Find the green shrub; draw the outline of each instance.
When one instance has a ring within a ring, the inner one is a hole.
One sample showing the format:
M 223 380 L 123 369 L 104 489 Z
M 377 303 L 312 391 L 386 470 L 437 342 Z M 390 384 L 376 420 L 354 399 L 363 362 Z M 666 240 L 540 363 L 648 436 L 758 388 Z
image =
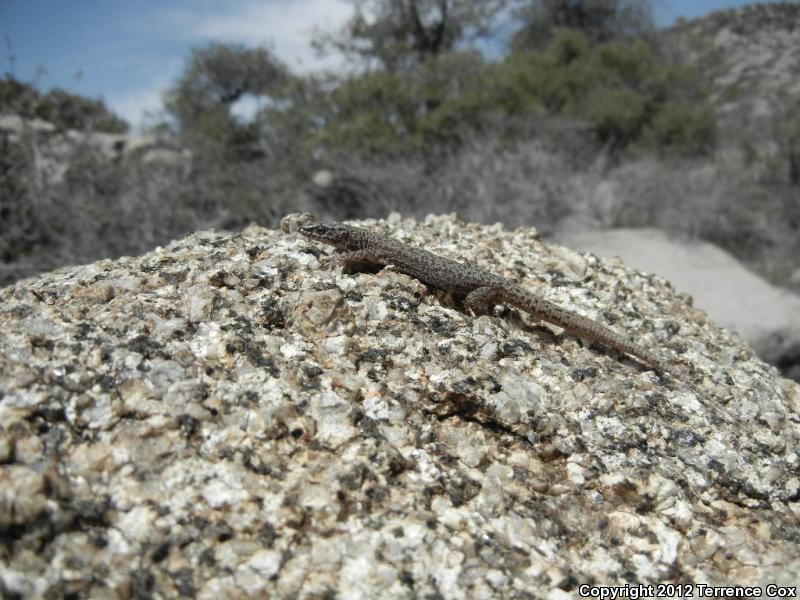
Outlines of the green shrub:
M 685 101 L 675 100 L 670 100 L 661 105 L 651 121 L 651 129 L 649 133 L 652 137 L 653 145 L 663 150 L 685 156 L 700 155 L 705 153 L 712 149 L 715 140 L 716 124 L 715 112 L 711 103 L 691 104 Z
M 498 74 L 497 79 L 501 86 L 497 93 L 500 103 L 512 112 L 520 110 L 527 111 L 535 107 L 542 107 L 552 112 L 572 115 L 581 113 L 582 99 L 595 83 L 590 61 L 591 49 L 585 36 L 577 31 L 560 29 L 552 42 L 542 52 L 515 52 L 493 68 Z M 503 96 L 512 99 L 510 103 L 503 103 Z
M 659 77 L 665 66 L 658 64 L 647 44 L 640 40 L 629 42 L 614 41 L 600 45 L 592 55 L 592 62 L 602 80 L 605 85 L 625 86 L 643 92 L 648 88 L 652 89 L 655 82 Z
M 129 125 L 110 111 L 102 101 L 82 97 L 56 88 L 41 97 L 35 109 L 35 115 L 40 118 L 51 122 L 64 129 L 91 130 L 110 133 L 126 133 Z
M 602 141 L 610 141 L 625 144 L 636 138 L 647 118 L 647 104 L 645 96 L 630 89 L 618 88 L 601 90 L 594 95 L 591 103 L 589 116 L 597 134 Z
M 550 44 L 542 52 L 516 52 L 495 67 L 494 79 L 500 106 L 510 112 L 531 112 L 539 108 L 553 114 L 586 120 L 591 123 L 599 141 L 619 149 L 633 143 L 642 143 L 670 153 L 691 155 L 705 152 L 713 147 L 715 136 L 715 114 L 709 101 L 710 91 L 696 70 L 661 62 L 643 41 L 623 42 L 617 41 L 591 46 L 585 35 L 578 30 L 556 30 Z
M 15 114 L 28 118 L 32 118 L 35 114 L 36 107 L 39 101 L 39 94 L 36 89 L 11 77 L 7 77 L 0 80 L 0 112 Z
M 483 81 L 485 67 L 478 53 L 470 52 L 437 56 L 411 69 L 391 72 L 377 71 L 345 80 L 333 89 L 321 107 L 321 120 L 324 124 L 319 134 L 320 141 L 333 153 L 357 151 L 367 153 L 393 154 L 421 151 L 437 146 L 457 144 L 464 134 L 480 126 L 481 116 L 491 108 Z

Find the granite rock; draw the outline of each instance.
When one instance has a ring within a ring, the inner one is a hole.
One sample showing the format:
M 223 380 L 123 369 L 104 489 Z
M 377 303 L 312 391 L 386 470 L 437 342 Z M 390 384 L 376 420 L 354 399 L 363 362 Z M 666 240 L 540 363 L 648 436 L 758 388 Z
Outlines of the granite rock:
M 252 226 L 238 234 L 201 232 L 144 255 L 54 271 L 0 290 L 0 590 L 4 596 L 158 597 L 413 598 L 575 598 L 583 585 L 667 582 L 791 586 L 799 579 L 800 389 L 754 356 L 741 340 L 718 326 L 661 278 L 541 241 L 535 231 L 463 223 L 449 215 L 418 222 L 392 217 L 363 223 L 443 255 L 480 264 L 629 336 L 685 366 L 686 380 L 661 379 L 644 366 L 508 308 L 474 319 L 455 302 L 388 268 L 376 273 L 344 274 L 329 257 L 333 252 L 295 235 L 292 217 L 282 232 Z

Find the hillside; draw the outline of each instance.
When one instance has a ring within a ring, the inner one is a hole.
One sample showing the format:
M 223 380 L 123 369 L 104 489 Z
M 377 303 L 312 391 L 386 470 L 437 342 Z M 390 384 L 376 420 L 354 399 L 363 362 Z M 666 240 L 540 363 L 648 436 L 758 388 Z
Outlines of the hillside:
M 787 103 L 798 98 L 800 92 L 800 4 L 771 3 L 747 6 L 734 10 L 720 11 L 698 19 L 682 21 L 659 34 L 661 44 L 667 51 L 688 62 L 700 66 L 714 88 L 716 104 L 722 130 L 729 128 L 739 130 L 742 125 L 754 125 L 779 117 L 787 108 Z

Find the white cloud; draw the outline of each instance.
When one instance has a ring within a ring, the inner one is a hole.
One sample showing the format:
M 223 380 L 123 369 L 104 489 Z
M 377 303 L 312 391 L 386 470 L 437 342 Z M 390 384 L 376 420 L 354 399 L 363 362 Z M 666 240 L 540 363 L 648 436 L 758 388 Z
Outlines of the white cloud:
M 170 11 L 178 30 L 193 43 L 212 41 L 243 44 L 250 46 L 266 46 L 293 69 L 303 72 L 325 69 L 334 69 L 343 66 L 343 57 L 318 57 L 311 44 L 312 36 L 315 30 L 334 31 L 340 28 L 353 13 L 353 4 L 345 0 L 275 0 L 271 2 L 244 0 L 236 3 L 216 3 L 208 6 L 225 7 L 209 11 Z
M 179 75 L 191 47 L 211 42 L 238 43 L 251 47 L 266 46 L 293 70 L 301 73 L 344 68 L 344 59 L 340 56 L 319 57 L 311 45 L 312 34 L 317 30 L 329 32 L 338 30 L 353 13 L 353 4 L 347 0 L 273 0 L 269 2 L 250 0 L 223 3 L 212 1 L 205 3 L 193 0 L 183 10 L 173 4 L 147 20 L 150 33 L 156 28 L 161 36 L 181 39 L 186 45 L 181 56 L 171 57 L 163 68 L 158 79 L 131 93 L 107 96 L 107 104 L 136 128 L 140 128 L 147 123 L 146 113 L 161 110 L 163 94 Z M 256 107 L 246 102 L 236 107 L 239 118 L 251 118 Z
M 262 108 L 267 105 L 267 99 L 263 97 L 255 96 L 251 94 L 245 94 L 232 104 L 230 108 L 232 114 L 238 119 L 243 122 L 251 122 Z
M 131 92 L 109 95 L 105 99 L 106 104 L 117 114 L 128 122 L 134 130 L 139 130 L 148 124 L 147 113 L 153 114 L 160 113 L 163 109 L 163 94 L 169 86 L 168 80 L 161 79 L 145 87 Z

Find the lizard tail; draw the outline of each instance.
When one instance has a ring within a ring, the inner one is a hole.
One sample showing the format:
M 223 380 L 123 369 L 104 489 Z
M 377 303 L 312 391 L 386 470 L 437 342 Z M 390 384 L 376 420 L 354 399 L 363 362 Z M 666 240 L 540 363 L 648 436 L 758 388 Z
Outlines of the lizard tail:
M 526 312 L 537 318 L 560 327 L 574 335 L 588 339 L 619 351 L 633 356 L 663 374 L 671 374 L 669 366 L 651 351 L 606 327 L 588 318 L 563 308 L 533 294 L 517 286 L 498 290 L 499 299 L 503 302 Z

